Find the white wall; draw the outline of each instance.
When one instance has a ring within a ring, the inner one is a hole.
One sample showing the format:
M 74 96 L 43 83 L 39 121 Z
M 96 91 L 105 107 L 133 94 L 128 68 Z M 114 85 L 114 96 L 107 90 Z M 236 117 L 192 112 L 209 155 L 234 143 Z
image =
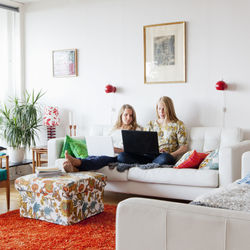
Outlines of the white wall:
M 79 129 L 77 134 L 82 134 L 91 124 L 111 122 L 109 112 L 111 103 L 115 103 L 116 113 L 122 104 L 129 103 L 135 107 L 139 123 L 143 125 L 150 119 L 155 118 L 155 104 L 159 97 L 163 95 L 170 96 L 174 101 L 178 117 L 188 126 L 222 126 L 222 120 L 223 92 L 215 90 L 215 83 L 222 78 L 229 84 L 229 89 L 224 92 L 227 110 L 225 117 L 225 127 L 240 127 L 244 129 L 246 138 L 250 138 L 250 118 L 249 111 L 250 81 L 249 77 L 250 39 L 250 2 L 246 0 L 231 1 L 223 0 L 115 0 L 47 0 L 26 5 L 25 10 L 25 22 L 26 86 L 29 90 L 33 89 L 37 90 L 42 89 L 48 92 L 43 99 L 44 103 L 59 107 L 62 123 L 58 130 L 58 136 L 64 136 L 68 125 L 68 112 L 73 111 L 76 116 L 76 122 Z M 172 22 L 187 21 L 187 83 L 171 84 L 144 84 L 143 31 L 144 25 Z M 52 73 L 52 50 L 64 49 L 77 48 L 79 52 L 79 76 L 68 78 L 53 78 Z M 111 83 L 119 89 L 113 96 L 104 92 L 104 86 Z

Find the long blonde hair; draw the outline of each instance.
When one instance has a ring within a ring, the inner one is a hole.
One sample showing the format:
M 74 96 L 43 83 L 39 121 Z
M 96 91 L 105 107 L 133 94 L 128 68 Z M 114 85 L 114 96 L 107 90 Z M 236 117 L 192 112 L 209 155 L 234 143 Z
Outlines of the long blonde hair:
M 158 101 L 156 105 L 156 107 L 157 117 L 160 118 L 158 112 L 158 105 L 160 102 L 164 103 L 164 104 L 166 108 L 166 112 L 167 118 L 171 121 L 177 122 L 179 120 L 176 115 L 173 102 L 172 99 L 166 96 L 162 96 Z
M 123 123 L 122 120 L 122 116 L 125 110 L 125 109 L 129 109 L 132 110 L 132 121 L 130 125 L 130 130 L 135 130 L 139 127 L 141 127 L 137 124 L 136 117 L 136 113 L 134 109 L 131 105 L 127 104 L 124 104 L 120 109 L 118 115 L 117 120 L 113 128 L 113 130 L 122 128 Z

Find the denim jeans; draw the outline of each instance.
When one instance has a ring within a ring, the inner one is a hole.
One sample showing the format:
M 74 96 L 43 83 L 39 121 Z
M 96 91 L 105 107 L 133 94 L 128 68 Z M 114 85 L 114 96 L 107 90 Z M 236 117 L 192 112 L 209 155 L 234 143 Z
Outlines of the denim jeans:
M 79 166 L 79 170 L 82 171 L 98 170 L 99 169 L 113 162 L 117 162 L 117 157 L 101 156 L 88 156 L 88 157 L 84 159 L 80 159 L 81 161 L 81 165 Z
M 118 162 L 122 163 L 131 164 L 135 163 L 142 164 L 152 163 L 156 163 L 160 165 L 165 165 L 163 164 L 170 165 L 174 165 L 176 161 L 174 157 L 171 154 L 167 153 L 161 153 L 158 155 L 149 155 L 147 154 L 143 155 L 139 155 L 123 152 L 117 156 L 117 158 Z

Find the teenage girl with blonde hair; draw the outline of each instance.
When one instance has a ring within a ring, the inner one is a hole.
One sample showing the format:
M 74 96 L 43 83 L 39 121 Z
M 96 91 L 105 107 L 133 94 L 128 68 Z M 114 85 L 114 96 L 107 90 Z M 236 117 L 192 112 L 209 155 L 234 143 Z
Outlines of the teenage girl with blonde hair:
M 156 105 L 156 109 L 157 119 L 149 122 L 145 130 L 148 131 L 156 131 L 158 135 L 159 150 L 160 154 L 158 155 L 147 155 L 139 156 L 128 153 L 122 152 L 118 157 L 118 161 L 124 163 L 130 163 L 128 164 L 137 163 L 144 164 L 152 162 L 161 165 L 165 164 L 170 165 L 174 165 L 179 156 L 183 155 L 187 150 L 187 140 L 186 129 L 183 122 L 178 119 L 176 115 L 172 99 L 166 96 L 162 96 L 158 101 Z
M 123 152 L 123 146 L 122 139 L 121 130 L 142 130 L 142 129 L 137 123 L 136 117 L 136 113 L 134 109 L 131 105 L 127 104 L 124 104 L 120 109 L 119 113 L 118 114 L 117 120 L 110 134 L 112 136 L 114 148 L 115 153 L 119 153 Z
M 113 128 L 113 130 L 117 129 L 134 130 L 138 129 L 138 127 L 140 127 L 137 123 L 136 117 L 136 113 L 134 109 L 131 105 L 127 104 L 124 104 L 120 109 L 117 120 Z M 127 113 L 126 115 L 125 111 L 131 111 L 129 112 L 130 114 L 132 119 L 130 123 L 128 124 L 124 123 L 123 118 L 125 116 L 130 115 Z

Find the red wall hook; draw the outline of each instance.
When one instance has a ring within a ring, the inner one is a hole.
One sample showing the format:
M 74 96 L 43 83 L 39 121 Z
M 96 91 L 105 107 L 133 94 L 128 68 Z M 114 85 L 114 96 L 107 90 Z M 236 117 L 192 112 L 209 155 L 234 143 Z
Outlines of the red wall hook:
M 116 87 L 115 87 L 111 85 L 106 85 L 105 88 L 105 92 L 108 93 L 115 93 L 116 91 Z
M 217 85 L 215 86 L 217 90 L 223 90 L 227 89 L 228 86 L 227 85 L 224 81 L 219 81 L 215 84 Z

